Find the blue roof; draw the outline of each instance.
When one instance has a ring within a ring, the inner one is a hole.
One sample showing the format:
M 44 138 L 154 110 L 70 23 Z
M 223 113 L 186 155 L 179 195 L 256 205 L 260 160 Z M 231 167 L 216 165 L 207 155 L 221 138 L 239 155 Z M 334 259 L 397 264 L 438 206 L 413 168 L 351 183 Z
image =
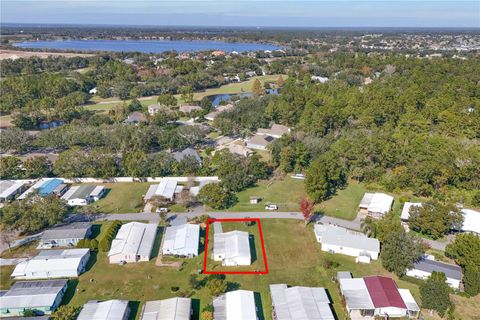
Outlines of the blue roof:
M 55 178 L 47 181 L 40 186 L 38 190 L 39 194 L 42 196 L 46 196 L 50 194 L 54 191 L 56 187 L 63 183 L 63 180 Z

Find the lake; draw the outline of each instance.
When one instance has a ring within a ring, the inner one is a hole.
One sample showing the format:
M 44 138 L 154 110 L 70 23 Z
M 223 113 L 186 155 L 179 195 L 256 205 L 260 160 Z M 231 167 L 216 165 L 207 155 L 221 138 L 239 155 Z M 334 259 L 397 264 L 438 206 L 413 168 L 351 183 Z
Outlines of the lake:
M 58 41 L 40 41 L 22 42 L 14 44 L 14 46 L 25 48 L 57 49 L 64 50 L 97 51 L 113 51 L 153 53 L 159 53 L 167 51 L 188 52 L 214 50 L 221 50 L 227 52 L 238 51 L 236 52 L 275 50 L 281 49 L 281 47 L 269 44 L 259 43 L 233 42 L 212 41 L 202 40 L 194 40 L 190 41 L 186 40 L 97 40 L 60 40 Z
M 214 107 L 218 107 L 222 101 L 229 101 L 233 96 L 241 98 L 249 97 L 253 96 L 253 93 L 249 92 L 241 92 L 243 93 L 233 94 L 219 94 L 207 96 L 207 98 L 211 100 Z M 279 94 L 279 93 L 278 89 L 267 89 L 266 92 L 268 94 Z

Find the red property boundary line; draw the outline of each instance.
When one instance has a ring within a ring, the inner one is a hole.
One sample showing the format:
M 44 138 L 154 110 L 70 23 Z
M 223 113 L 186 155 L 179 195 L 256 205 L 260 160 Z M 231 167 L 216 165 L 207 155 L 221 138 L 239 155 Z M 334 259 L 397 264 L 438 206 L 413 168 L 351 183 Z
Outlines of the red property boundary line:
M 259 218 L 240 218 L 236 219 L 208 219 L 207 222 L 206 228 L 205 251 L 203 267 L 203 273 L 206 274 L 244 274 L 242 275 L 249 274 L 267 274 L 269 273 L 266 253 L 261 223 Z M 208 254 L 208 250 L 209 228 L 211 223 L 216 222 L 246 222 L 249 221 L 256 222 L 258 226 L 261 245 L 262 254 L 264 263 L 265 271 L 208 271 L 207 268 Z

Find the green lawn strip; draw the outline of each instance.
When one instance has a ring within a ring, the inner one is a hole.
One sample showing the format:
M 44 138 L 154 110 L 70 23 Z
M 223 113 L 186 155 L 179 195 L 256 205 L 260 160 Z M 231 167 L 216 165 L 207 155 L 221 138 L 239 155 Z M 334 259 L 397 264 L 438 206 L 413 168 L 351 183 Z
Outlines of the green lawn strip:
M 105 196 L 100 200 L 95 202 L 90 205 L 100 212 L 109 213 L 133 213 L 142 211 L 144 205 L 141 197 L 146 194 L 148 188 L 152 183 L 135 182 L 133 183 L 122 183 L 103 183 L 98 185 L 104 185 L 108 190 Z
M 320 246 L 315 239 L 311 225 L 305 228 L 303 221 L 287 220 L 273 220 L 267 219 L 261 220 L 269 266 L 269 275 L 227 275 L 226 280 L 230 283 L 230 287 L 252 290 L 261 294 L 263 313 L 265 320 L 271 320 L 271 301 L 269 289 L 269 284 L 284 283 L 291 285 L 313 286 L 326 287 L 333 300 L 333 306 L 339 319 L 345 318 L 345 312 L 340 303 L 340 296 L 336 284 L 331 280 L 337 271 L 351 271 L 355 277 L 379 274 L 389 276 L 393 276 L 383 269 L 379 261 L 375 261 L 371 264 L 356 264 L 353 257 L 329 254 L 321 251 Z M 188 283 L 190 274 L 196 272 L 203 267 L 203 253 L 193 259 L 184 259 L 185 263 L 180 271 L 172 268 L 154 266 L 154 259 L 146 263 L 129 264 L 122 266 L 108 263 L 107 253 L 99 253 L 95 265 L 87 272 L 80 276 L 76 292 L 72 299 L 70 304 L 79 306 L 90 300 L 125 299 L 132 301 L 142 302 L 150 300 L 163 299 L 176 296 L 170 287 L 180 287 L 180 291 L 186 292 L 191 290 Z M 212 298 L 204 286 L 193 293 L 192 299 L 200 299 L 200 308 L 212 303 Z M 398 280 L 399 287 L 411 289 L 415 298 L 419 298 L 418 287 L 410 282 Z M 326 269 L 324 265 L 327 259 L 336 261 L 340 264 L 338 268 Z M 200 274 L 199 279 L 205 277 Z
M 0 290 L 7 290 L 13 285 L 14 281 L 11 277 L 11 275 L 15 267 L 16 266 L 1 266 L 0 269 Z
M 224 271 L 231 271 L 235 272 L 244 271 L 265 271 L 264 260 L 261 248 L 261 242 L 259 234 L 259 229 L 257 224 L 249 226 L 245 226 L 243 222 L 222 222 L 222 228 L 224 232 L 234 231 L 235 230 L 248 232 L 250 236 L 253 236 L 253 244 L 251 241 L 251 248 L 252 264 L 249 266 L 240 266 L 230 267 L 222 266 L 221 263 L 213 260 L 213 250 L 214 236 L 213 226 L 210 226 L 209 231 L 209 237 L 207 269 L 209 271 L 213 271 L 217 272 Z
M 315 206 L 315 211 L 322 213 L 326 215 L 340 218 L 348 220 L 352 220 L 356 217 L 358 210 L 358 206 L 366 190 L 363 184 L 358 183 L 350 181 L 346 188 L 342 190 L 338 190 L 336 195 L 331 198 L 327 200 L 322 202 Z
M 39 241 L 34 241 L 27 243 L 18 247 L 13 248 L 10 250 L 6 249 L 0 256 L 0 258 L 7 259 L 18 258 L 22 258 L 34 256 L 38 253 L 37 247 L 39 243 Z

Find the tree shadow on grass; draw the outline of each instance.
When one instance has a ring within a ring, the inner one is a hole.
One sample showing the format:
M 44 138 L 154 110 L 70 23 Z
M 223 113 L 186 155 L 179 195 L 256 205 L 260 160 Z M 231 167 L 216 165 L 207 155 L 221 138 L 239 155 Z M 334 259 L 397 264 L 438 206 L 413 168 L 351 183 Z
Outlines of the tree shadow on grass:
M 76 292 L 76 289 L 79 281 L 77 280 L 79 279 L 69 279 L 67 285 L 67 289 L 62 299 L 62 305 L 66 305 L 69 304 Z
M 133 320 L 137 319 L 137 315 L 140 311 L 140 301 L 129 301 L 128 305 L 130 309 L 129 317 L 128 318 L 129 320 Z
M 205 250 L 205 248 L 206 232 L 205 228 L 200 228 L 199 244 L 199 248 L 198 255 L 202 254 Z M 203 246 L 202 243 L 202 238 L 203 240 Z
M 252 265 L 257 259 L 257 256 L 255 243 L 255 239 L 254 235 L 249 235 L 250 252 L 251 256 L 251 261 Z
M 192 308 L 192 318 L 193 320 L 197 320 L 200 319 L 200 300 L 198 299 L 193 299 L 191 300 Z
M 101 224 L 93 224 L 91 229 L 91 233 L 89 237 L 91 239 L 96 239 L 100 234 L 102 226 Z
M 264 312 L 260 293 L 256 292 L 254 292 L 254 296 L 255 304 L 257 312 L 257 319 L 260 320 L 265 320 Z

